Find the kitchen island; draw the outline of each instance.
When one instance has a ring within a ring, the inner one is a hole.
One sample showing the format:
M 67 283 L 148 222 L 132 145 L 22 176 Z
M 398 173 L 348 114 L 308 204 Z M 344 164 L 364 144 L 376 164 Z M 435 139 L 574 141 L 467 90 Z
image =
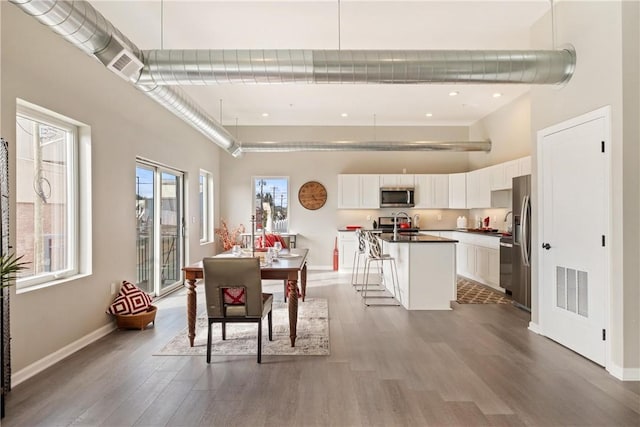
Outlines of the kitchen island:
M 377 236 L 383 243 L 383 252 L 388 253 L 396 259 L 400 292 L 398 299 L 407 310 L 451 310 L 451 302 L 457 299 L 456 255 L 456 240 L 420 233 L 400 233 L 396 236 L 392 233 L 382 233 Z M 392 286 L 390 271 L 386 268 L 384 282 L 388 287 Z

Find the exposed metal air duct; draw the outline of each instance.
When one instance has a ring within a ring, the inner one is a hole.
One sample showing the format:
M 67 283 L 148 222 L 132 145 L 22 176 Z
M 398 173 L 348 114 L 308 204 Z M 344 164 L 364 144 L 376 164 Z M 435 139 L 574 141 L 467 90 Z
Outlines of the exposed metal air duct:
M 457 50 L 433 50 L 429 51 L 409 50 L 243 50 L 154 50 L 144 51 L 145 63 L 139 81 L 167 85 L 210 85 L 222 83 L 286 83 L 418 84 L 433 83 L 503 84 L 508 83 L 531 84 L 557 84 L 567 82 L 573 75 L 576 57 L 574 50 L 565 49 L 561 50 L 495 50 L 479 51 Z
M 260 141 L 261 142 L 243 143 L 242 150 L 247 153 L 262 152 L 288 152 L 311 151 L 457 151 L 461 152 L 468 151 L 480 151 L 489 152 L 491 149 L 491 141 L 352 141 L 282 142 Z
M 489 151 L 491 142 L 388 141 L 309 142 L 251 143 L 242 147 L 226 129 L 177 88 L 169 88 L 168 85 L 201 85 L 234 82 L 247 83 L 367 83 L 390 84 L 441 83 L 503 83 L 556 84 L 568 81 L 573 74 L 575 66 L 575 52 L 569 49 L 549 51 L 335 51 L 319 50 L 165 50 L 141 51 L 86 0 L 9 0 L 21 9 L 124 78 L 129 80 L 140 90 L 233 155 L 238 156 L 241 152 L 272 151 L 431 151 L 438 150 L 461 151 Z M 140 73 L 138 60 L 145 64 Z
M 53 0 L 9 0 L 14 4 L 86 53 L 95 57 L 107 67 L 125 48 L 143 63 L 145 58 L 139 48 L 118 30 L 99 12 L 89 2 L 82 0 L 71 1 Z M 235 156 L 242 154 L 239 145 L 230 133 L 177 88 L 170 88 L 151 83 L 142 83 L 132 82 L 135 86 L 168 110 L 182 119 L 211 140 Z M 134 81 L 139 76 L 137 72 Z

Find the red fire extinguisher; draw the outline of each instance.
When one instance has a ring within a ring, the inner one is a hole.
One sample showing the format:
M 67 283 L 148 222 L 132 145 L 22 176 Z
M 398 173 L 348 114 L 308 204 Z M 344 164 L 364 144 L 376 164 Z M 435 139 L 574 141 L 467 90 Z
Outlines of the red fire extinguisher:
M 333 255 L 333 271 L 338 271 L 339 259 L 339 253 L 337 245 L 337 237 L 336 237 L 334 246 Z

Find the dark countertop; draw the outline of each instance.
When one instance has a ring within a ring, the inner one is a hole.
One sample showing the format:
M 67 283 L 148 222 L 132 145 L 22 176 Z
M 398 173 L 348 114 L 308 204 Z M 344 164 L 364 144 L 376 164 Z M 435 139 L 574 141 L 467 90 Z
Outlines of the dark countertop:
M 472 234 L 476 234 L 491 237 L 497 237 L 510 236 L 510 234 L 505 234 L 500 231 L 486 231 L 470 229 L 465 230 L 461 229 L 420 229 L 420 233 L 437 232 L 442 232 L 446 231 L 453 232 L 462 232 Z M 376 229 L 362 228 L 361 231 L 371 231 L 377 233 L 382 233 L 381 229 Z M 346 229 L 339 229 L 338 232 L 353 232 L 356 230 Z
M 426 234 L 412 233 L 400 233 L 399 231 L 397 238 L 394 238 L 394 233 L 381 233 L 378 237 L 382 240 L 386 242 L 395 243 L 457 243 L 459 240 L 450 239 Z

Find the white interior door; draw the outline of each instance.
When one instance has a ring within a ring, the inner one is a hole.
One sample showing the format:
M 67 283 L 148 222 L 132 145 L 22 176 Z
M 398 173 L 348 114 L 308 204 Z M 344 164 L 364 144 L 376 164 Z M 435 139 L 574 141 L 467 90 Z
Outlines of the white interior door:
M 598 114 L 592 114 L 540 132 L 539 139 L 539 152 L 541 161 L 539 182 L 541 206 L 540 240 L 543 246 L 539 248 L 540 272 L 540 325 L 543 334 L 601 365 L 606 363 L 606 348 L 603 335 L 606 323 L 608 279 L 608 249 L 606 239 L 609 228 L 609 195 L 608 154 L 603 151 L 604 141 L 608 141 L 609 118 L 605 111 Z

